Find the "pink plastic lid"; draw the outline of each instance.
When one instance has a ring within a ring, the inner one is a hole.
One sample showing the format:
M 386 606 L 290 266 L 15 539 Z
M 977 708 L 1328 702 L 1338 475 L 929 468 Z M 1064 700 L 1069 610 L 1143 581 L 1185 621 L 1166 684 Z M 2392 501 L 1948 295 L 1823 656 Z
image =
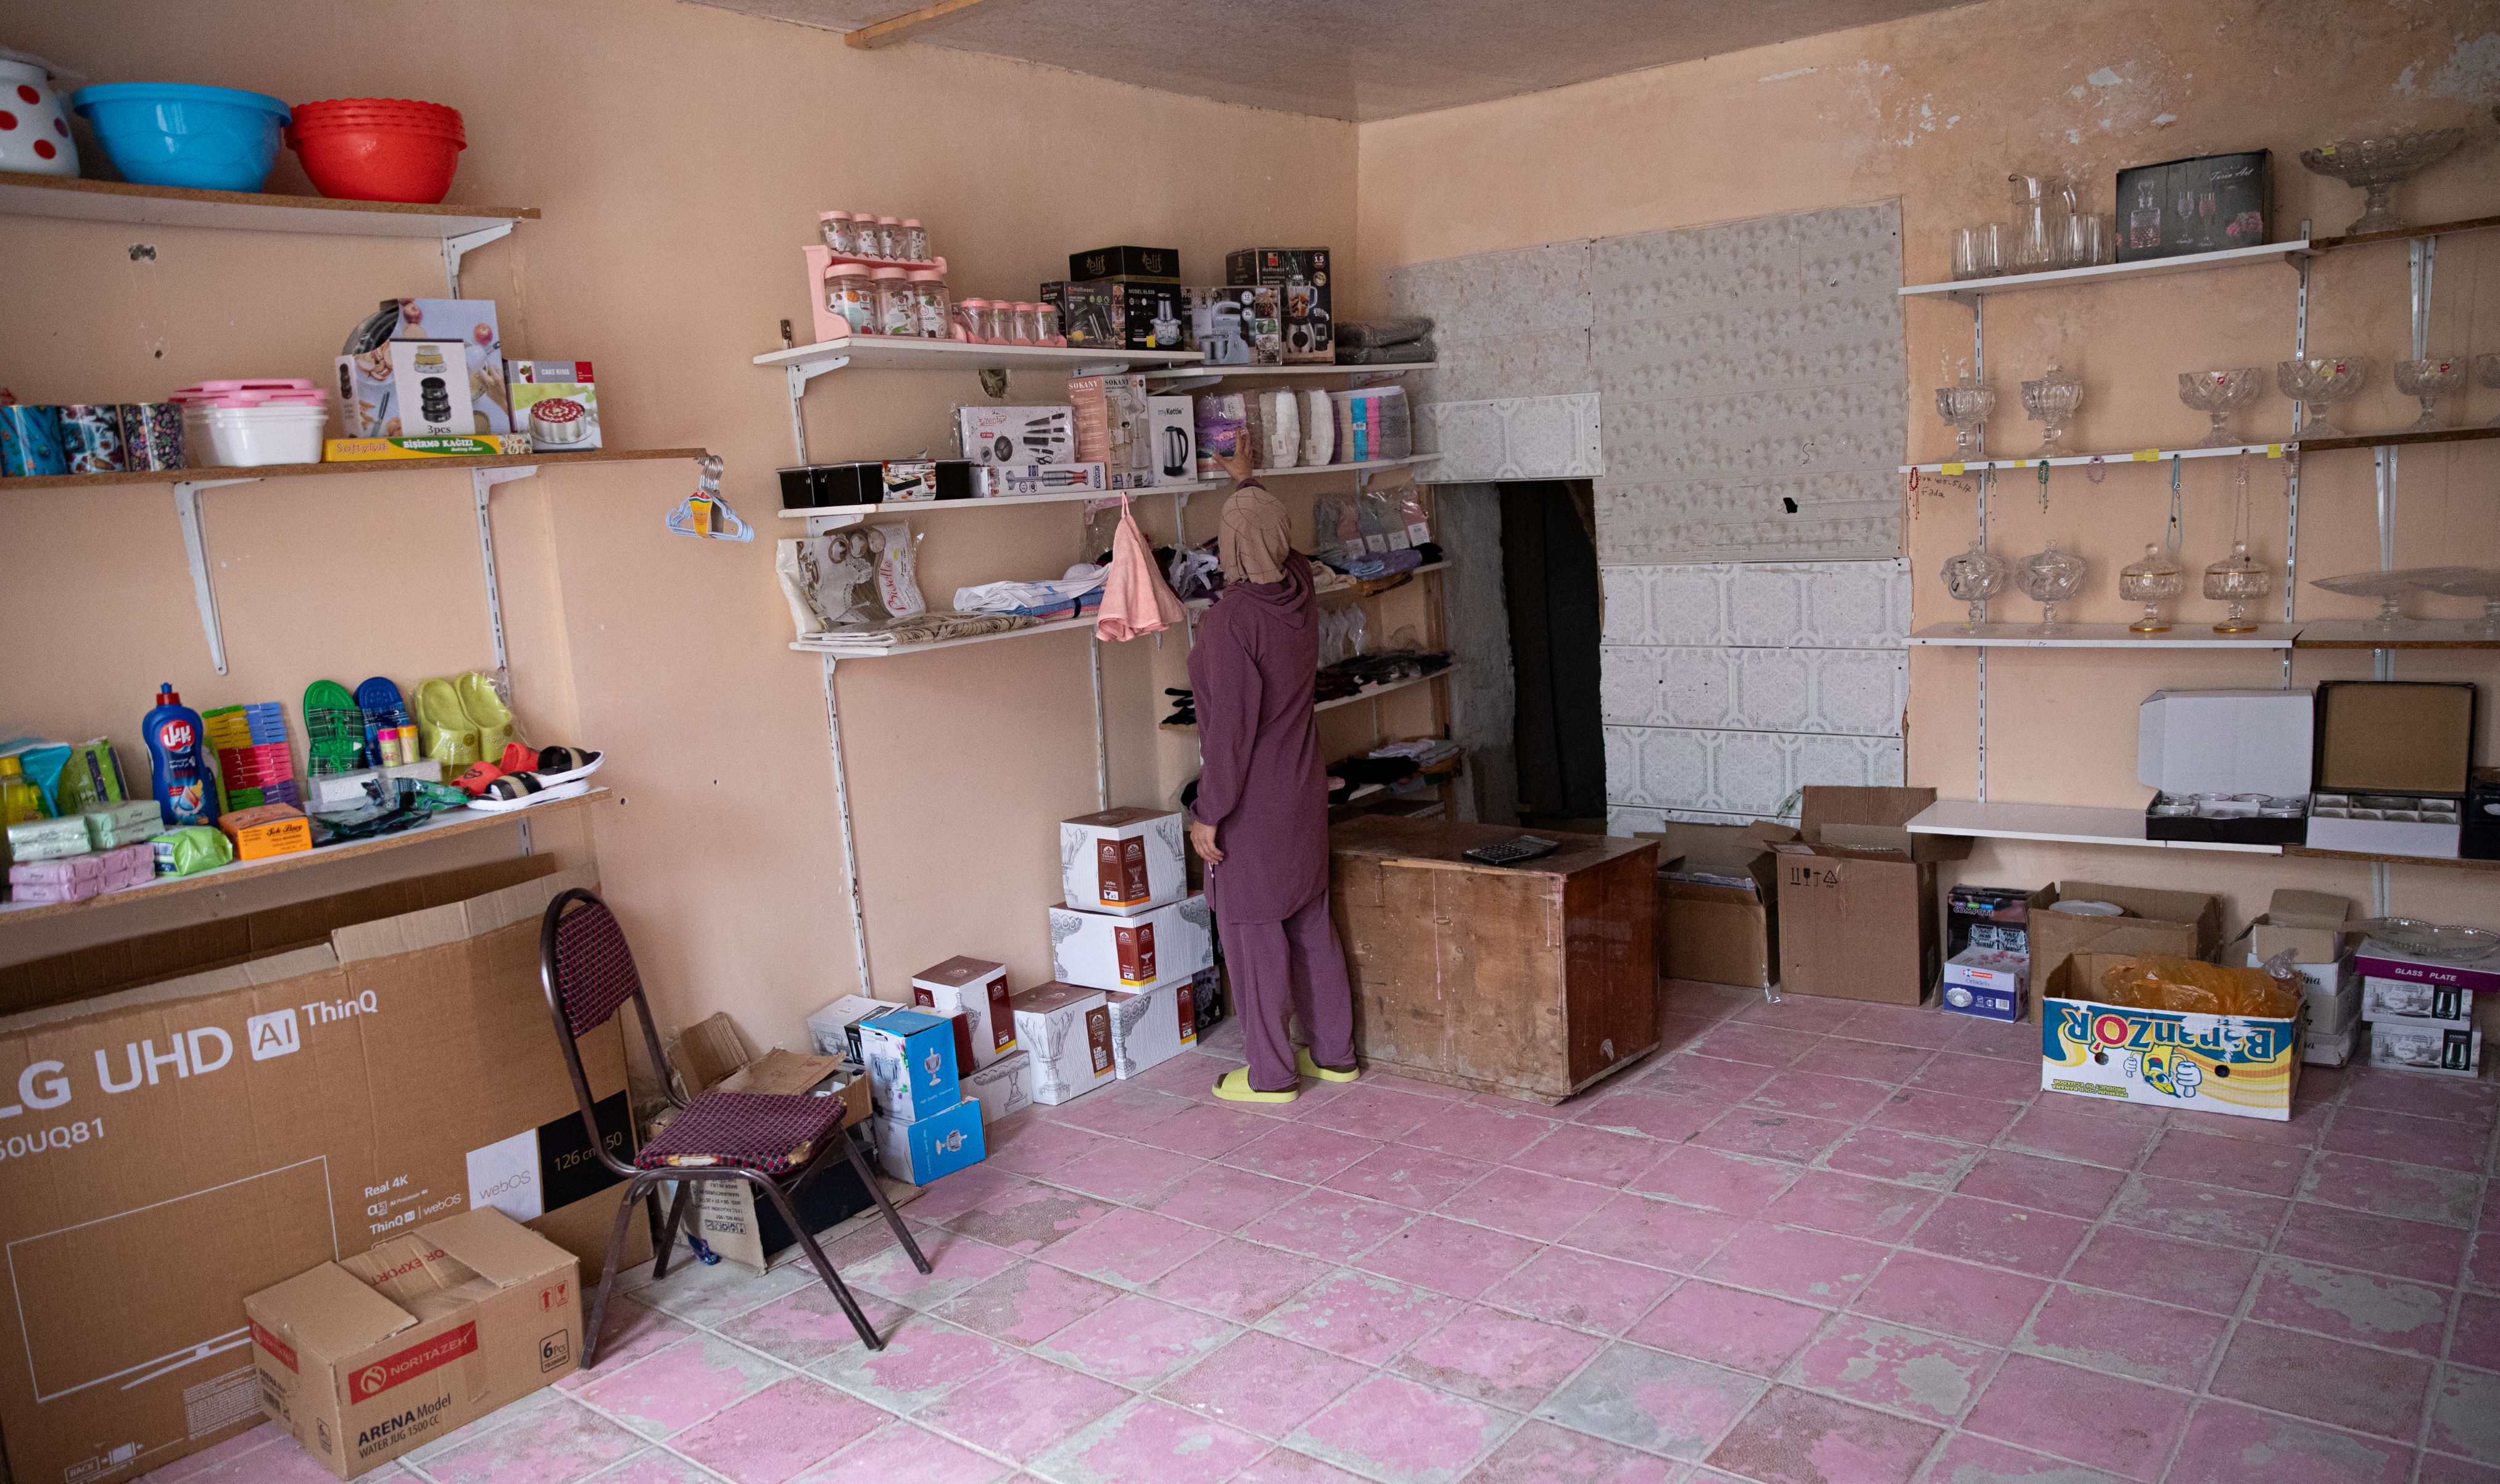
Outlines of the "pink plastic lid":
M 850 219 L 850 213 L 838 210 L 821 212 L 819 220 L 827 220 L 841 219 L 846 220 Z
M 915 269 L 907 271 L 906 276 L 911 280 L 916 281 L 936 282 L 940 281 L 940 275 L 935 269 Z
M 203 381 L 169 394 L 167 400 L 178 402 L 202 400 L 228 393 L 247 391 L 282 392 L 287 391 L 318 391 L 318 386 L 311 380 L 299 378 L 273 379 L 269 378 L 217 378 Z
M 921 222 L 914 218 L 903 218 L 899 224 L 905 227 L 917 228 L 922 226 Z
M 213 409 L 245 409 L 264 407 L 326 407 L 326 394 L 318 390 L 252 391 L 246 390 L 220 394 L 212 397 L 185 399 L 184 405 Z
M 942 275 L 947 272 L 947 260 L 941 256 L 931 258 L 929 261 L 934 270 Z
M 879 225 L 886 226 L 896 226 L 905 224 L 893 216 L 881 216 L 876 219 Z
M 905 279 L 907 275 L 906 271 L 899 267 L 878 267 L 871 271 L 870 275 L 872 279 L 884 280 Z
M 992 302 L 981 298 L 964 298 L 956 301 L 957 306 L 961 308 L 981 307 L 988 307 Z

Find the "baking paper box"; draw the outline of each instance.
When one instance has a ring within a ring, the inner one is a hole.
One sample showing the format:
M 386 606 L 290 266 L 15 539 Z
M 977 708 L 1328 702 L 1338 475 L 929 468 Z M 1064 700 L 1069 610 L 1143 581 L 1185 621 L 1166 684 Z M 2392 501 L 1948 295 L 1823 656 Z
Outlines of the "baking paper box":
M 582 1346 L 578 1264 L 573 1255 L 490 1209 L 429 1223 L 342 1261 L 325 1263 L 245 1300 L 263 1409 L 312 1456 L 343 1480 L 354 1478 L 574 1372 Z
M 2110 1006 L 2092 998 L 2106 969 L 2134 961 L 2131 954 L 2076 953 L 2055 970 L 2042 1004 L 2043 1090 L 2159 1107 L 2287 1122 L 2301 1065 L 2301 1018 L 2197 1015 Z

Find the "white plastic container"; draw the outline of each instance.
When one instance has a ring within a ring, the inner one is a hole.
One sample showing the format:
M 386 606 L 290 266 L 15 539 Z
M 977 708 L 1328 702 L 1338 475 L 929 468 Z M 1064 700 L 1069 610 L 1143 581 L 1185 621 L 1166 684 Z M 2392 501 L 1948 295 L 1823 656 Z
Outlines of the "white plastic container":
M 185 439 L 203 440 L 219 468 L 321 463 L 329 410 L 318 405 L 268 405 L 256 407 L 197 409 L 185 417 Z

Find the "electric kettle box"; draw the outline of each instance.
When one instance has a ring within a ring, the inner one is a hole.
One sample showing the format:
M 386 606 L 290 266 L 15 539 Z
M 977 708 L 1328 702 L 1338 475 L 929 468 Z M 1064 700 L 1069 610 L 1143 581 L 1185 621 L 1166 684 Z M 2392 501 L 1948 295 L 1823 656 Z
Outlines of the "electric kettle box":
M 2314 849 L 2441 858 L 2459 857 L 2463 807 L 2471 785 L 2478 692 L 2470 683 L 2344 681 L 2321 683 L 2317 689 L 2314 791 L 2305 843 Z
M 1186 894 L 1185 818 L 1180 812 L 1138 807 L 1125 807 L 1071 818 L 1059 825 L 1065 905 L 1085 912 L 1129 917 L 1178 901 Z
M 1149 444 L 1156 485 L 1191 486 L 1199 483 L 1194 403 L 1189 396 L 1153 396 L 1148 399 Z

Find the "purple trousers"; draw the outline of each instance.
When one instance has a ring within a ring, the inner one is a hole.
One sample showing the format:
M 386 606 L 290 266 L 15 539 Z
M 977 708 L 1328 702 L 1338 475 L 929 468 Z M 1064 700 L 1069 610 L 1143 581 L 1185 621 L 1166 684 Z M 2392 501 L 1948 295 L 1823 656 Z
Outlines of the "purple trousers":
M 1284 1091 L 1299 1087 L 1299 1076 L 1287 1026 L 1289 1013 L 1299 1016 L 1315 1062 L 1335 1069 L 1355 1066 L 1351 993 L 1343 952 L 1331 920 L 1328 894 L 1323 891 L 1283 921 L 1239 923 L 1224 919 L 1220 892 L 1216 908 L 1228 968 L 1242 1020 L 1251 1088 L 1262 1091 Z

